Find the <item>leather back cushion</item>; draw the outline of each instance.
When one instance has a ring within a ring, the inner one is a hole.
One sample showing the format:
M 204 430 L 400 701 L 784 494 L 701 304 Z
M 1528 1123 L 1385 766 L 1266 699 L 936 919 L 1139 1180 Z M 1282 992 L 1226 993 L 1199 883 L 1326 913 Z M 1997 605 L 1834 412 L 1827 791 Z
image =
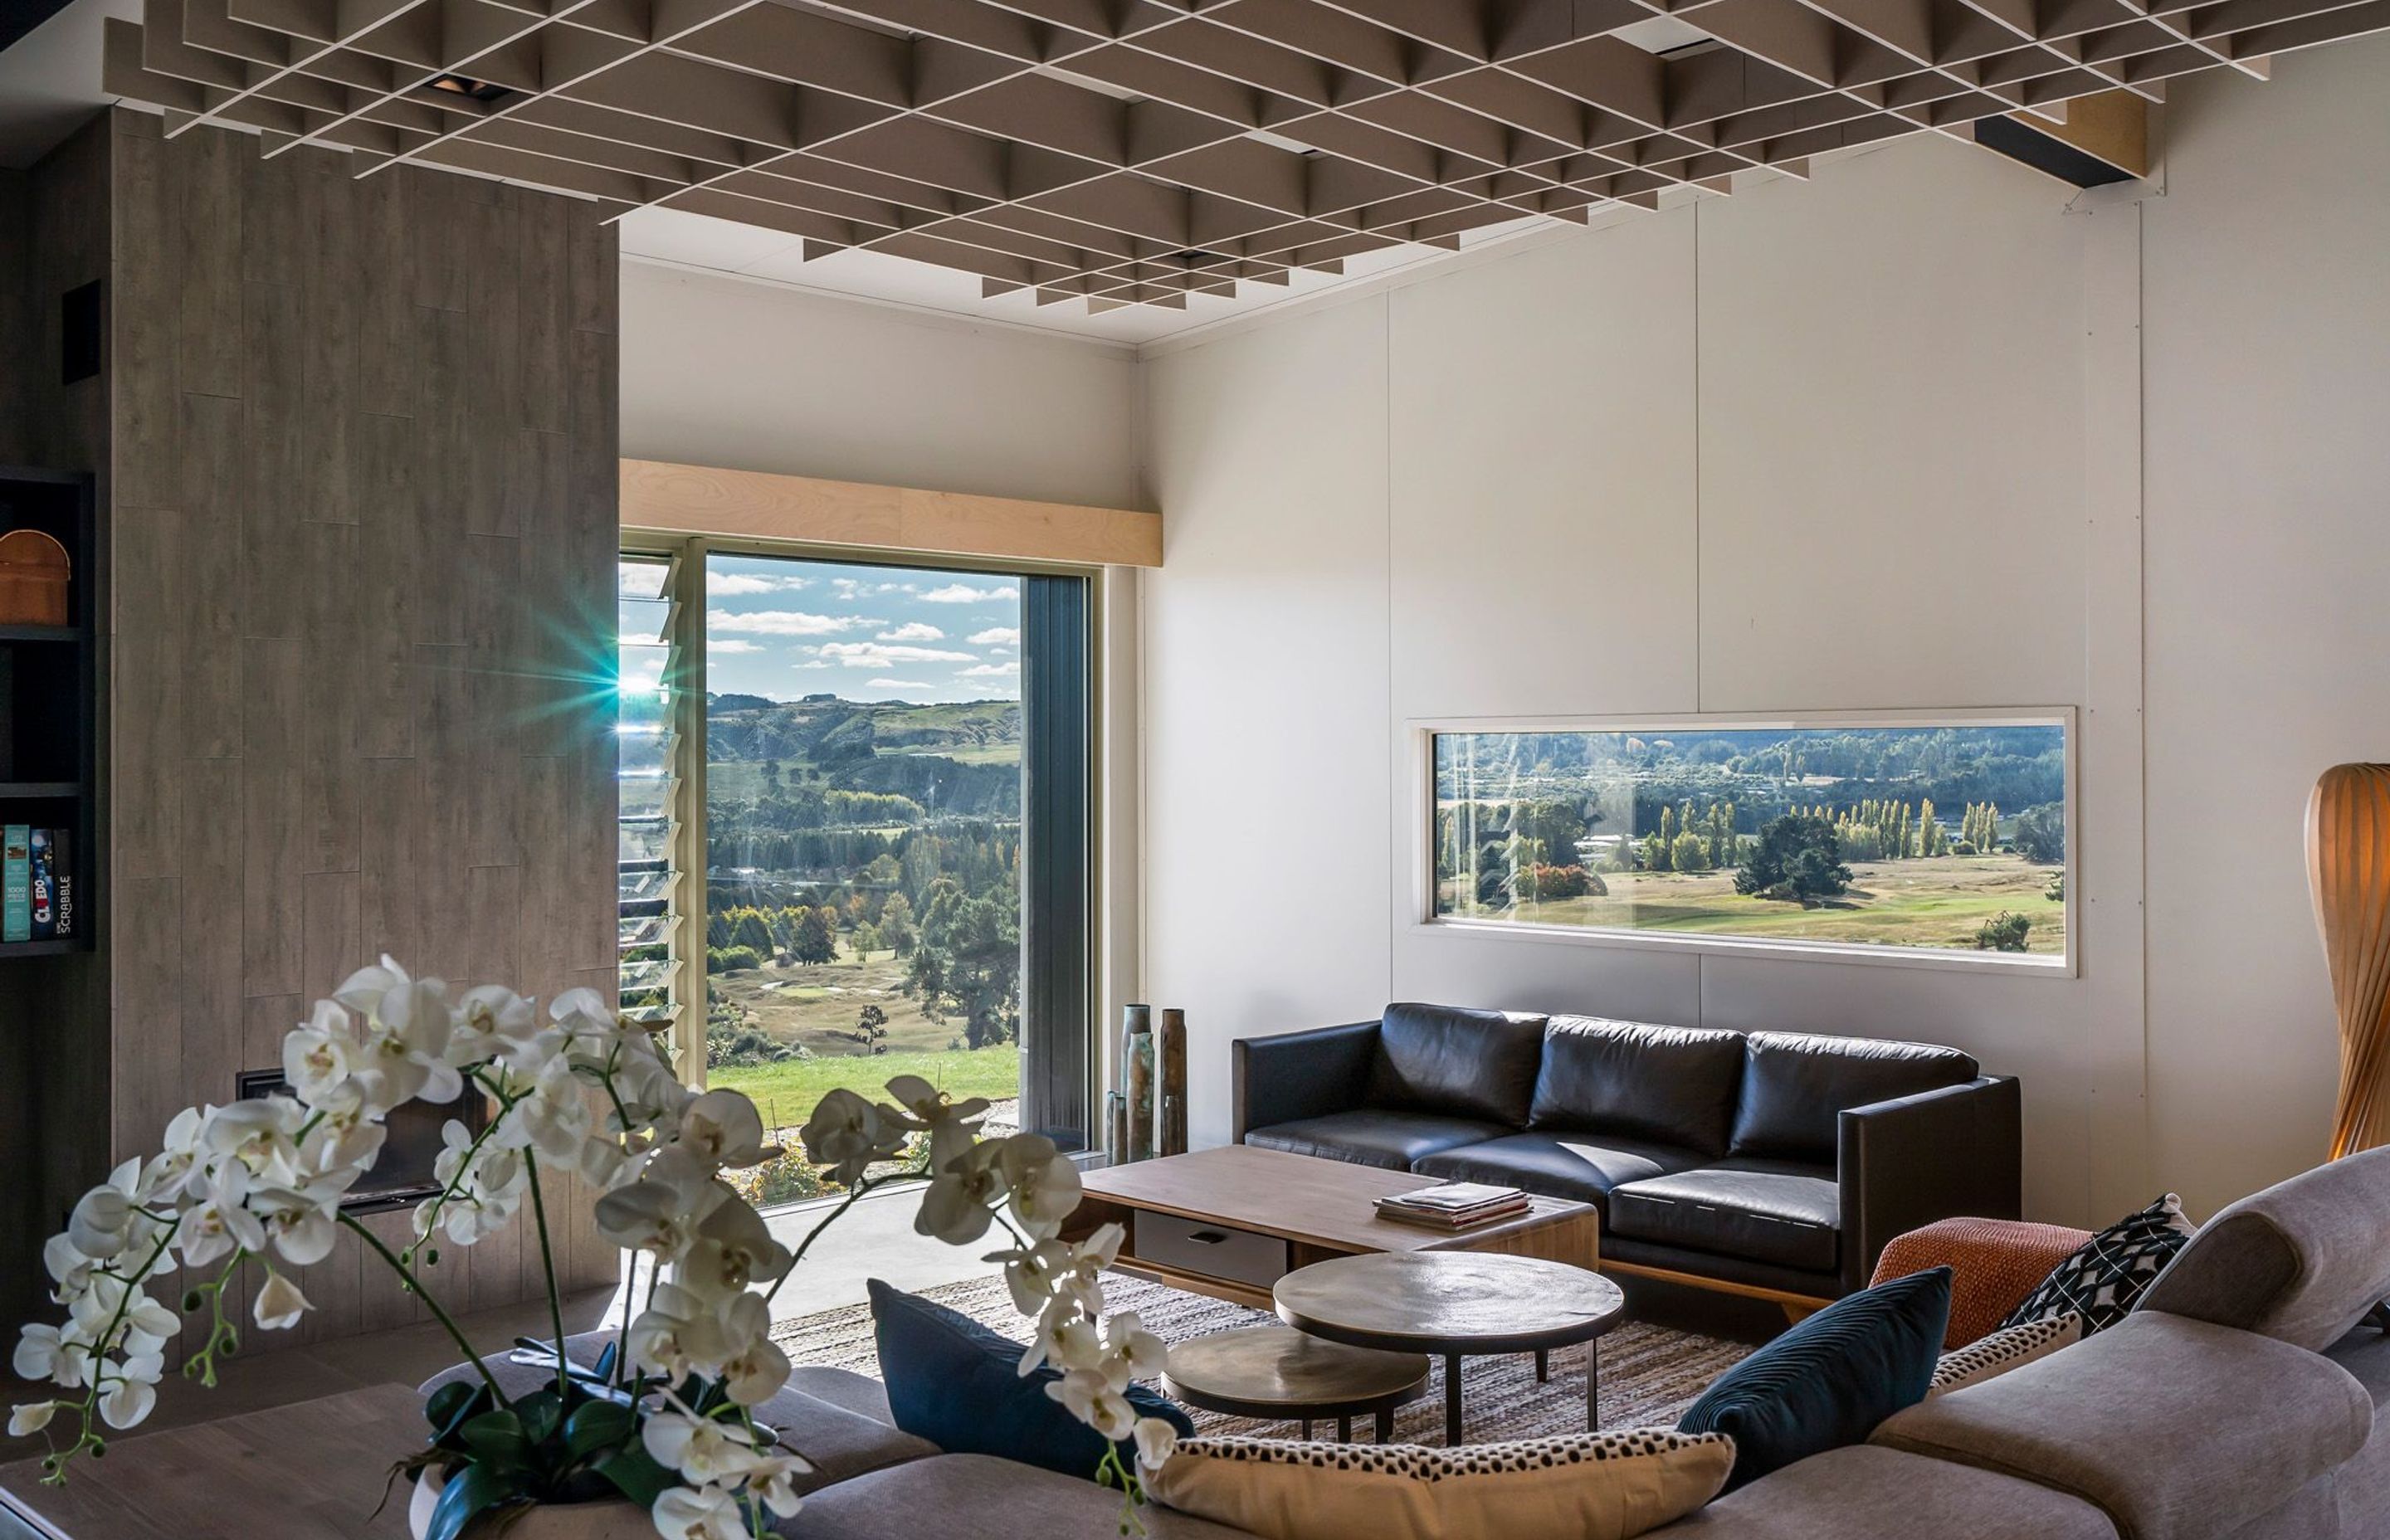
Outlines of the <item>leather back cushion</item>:
M 1416 1004 L 1394 1004 L 1384 1011 L 1368 1098 L 1371 1106 L 1430 1110 L 1524 1127 L 1542 1055 L 1545 1019 L 1541 1016 Z
M 1730 1031 L 1638 1023 L 1570 1016 L 1554 1016 L 1546 1027 L 1542 1062 L 1531 1109 L 1532 1128 L 1604 1133 L 1676 1145 L 1715 1156 L 1726 1150 L 1744 1060 L 1743 1035 Z
M 1973 1080 L 1979 1072 L 1974 1059 L 1955 1049 L 1921 1044 L 1822 1035 L 1754 1033 L 1746 1038 L 1744 1073 L 1731 1142 L 1731 1153 L 1831 1162 L 1837 1159 L 1838 1113 L 1843 1110 Z

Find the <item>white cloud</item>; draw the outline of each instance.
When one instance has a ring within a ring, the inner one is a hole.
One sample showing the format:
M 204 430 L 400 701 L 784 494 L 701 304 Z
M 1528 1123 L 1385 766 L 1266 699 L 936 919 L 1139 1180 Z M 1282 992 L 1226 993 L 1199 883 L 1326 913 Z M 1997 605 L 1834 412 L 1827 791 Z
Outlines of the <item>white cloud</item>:
M 1005 584 L 980 588 L 957 583 L 932 589 L 919 596 L 925 602 L 954 604 L 984 603 L 1015 598 L 1018 591 L 1014 584 Z
M 866 687 L 894 690 L 927 691 L 935 687 L 928 684 L 884 678 L 869 680 Z
M 938 627 L 920 622 L 908 622 L 891 630 L 879 633 L 878 639 L 884 642 L 909 642 L 943 640 L 946 634 Z
M 763 648 L 755 642 L 736 638 L 724 638 L 717 640 L 709 639 L 707 646 L 708 652 L 714 655 L 732 654 L 750 654 L 764 651 Z
M 975 662 L 974 654 L 913 646 L 873 643 L 828 643 L 815 649 L 820 659 L 852 667 L 882 669 L 899 663 L 943 662 Z
M 852 599 L 869 595 L 883 595 L 900 592 L 916 592 L 917 585 L 907 583 L 886 582 L 871 583 L 851 578 L 829 579 L 829 584 L 834 594 L 840 598 Z
M 750 596 L 777 592 L 792 592 L 811 586 L 812 580 L 796 576 L 772 576 L 750 573 L 712 573 L 707 576 L 708 594 L 716 597 Z
M 711 609 L 707 618 L 709 631 L 742 632 L 774 635 L 825 635 L 841 634 L 875 622 L 856 617 L 835 617 L 793 610 L 761 610 L 739 612 Z
M 958 671 L 957 677 L 995 677 L 1019 674 L 1021 665 L 1016 661 L 1008 661 L 1003 663 L 992 664 L 983 663 Z
M 1008 646 L 1019 642 L 1019 633 L 1016 628 L 1005 627 L 996 627 L 974 633 L 967 639 L 971 643 L 983 646 Z

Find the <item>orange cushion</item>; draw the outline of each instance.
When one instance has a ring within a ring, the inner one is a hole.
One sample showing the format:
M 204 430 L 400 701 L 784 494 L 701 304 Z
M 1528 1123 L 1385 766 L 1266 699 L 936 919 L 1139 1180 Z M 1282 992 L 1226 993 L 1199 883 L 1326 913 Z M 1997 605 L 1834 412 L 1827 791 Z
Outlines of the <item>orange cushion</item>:
M 2089 1232 L 2070 1227 L 2019 1221 L 1958 1218 L 1942 1220 L 1895 1238 L 1882 1251 L 1871 1282 L 1878 1283 L 1943 1264 L 1953 1269 L 1951 1310 L 1944 1345 L 1947 1351 L 1968 1345 L 1990 1332 L 2061 1263 L 2091 1238 Z

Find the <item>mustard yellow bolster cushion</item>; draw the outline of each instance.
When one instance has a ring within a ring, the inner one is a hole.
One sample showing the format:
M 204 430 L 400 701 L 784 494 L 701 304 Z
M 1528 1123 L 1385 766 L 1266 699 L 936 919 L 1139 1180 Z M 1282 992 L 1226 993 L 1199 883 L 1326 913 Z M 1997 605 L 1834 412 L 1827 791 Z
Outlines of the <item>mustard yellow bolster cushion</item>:
M 1150 1495 L 1173 1508 L 1276 1540 L 1625 1540 L 1700 1508 L 1721 1489 L 1733 1465 L 1734 1443 L 1727 1435 L 1644 1428 L 1447 1448 L 1318 1443 L 1239 1437 L 1199 1437 L 1179 1441 L 1176 1453 L 1145 1483 Z

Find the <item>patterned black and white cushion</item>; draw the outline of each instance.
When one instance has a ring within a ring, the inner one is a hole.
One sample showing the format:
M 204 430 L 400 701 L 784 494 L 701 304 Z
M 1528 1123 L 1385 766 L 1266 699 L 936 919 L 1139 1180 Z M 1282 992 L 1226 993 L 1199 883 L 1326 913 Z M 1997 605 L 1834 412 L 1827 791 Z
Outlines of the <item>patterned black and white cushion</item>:
M 2086 1337 L 2125 1319 L 2138 1299 L 2197 1230 L 2183 1213 L 2178 1197 L 2171 1191 L 2144 1209 L 2100 1231 L 2063 1262 L 2002 1322 L 2002 1328 L 2069 1314 L 2081 1315 Z
M 1647 1428 L 1453 1447 L 1333 1444 L 1230 1436 L 1182 1438 L 1170 1460 L 1146 1479 L 1146 1492 L 1163 1504 L 1276 1540 L 1626 1540 L 1698 1508 L 1721 1488 L 1734 1459 L 1734 1442 L 1724 1434 Z
M 2084 1324 L 2081 1315 L 2071 1314 L 2000 1328 L 1973 1342 L 1940 1356 L 1927 1392 L 1928 1399 L 1968 1385 L 1978 1383 L 2059 1351 L 2081 1339 Z

